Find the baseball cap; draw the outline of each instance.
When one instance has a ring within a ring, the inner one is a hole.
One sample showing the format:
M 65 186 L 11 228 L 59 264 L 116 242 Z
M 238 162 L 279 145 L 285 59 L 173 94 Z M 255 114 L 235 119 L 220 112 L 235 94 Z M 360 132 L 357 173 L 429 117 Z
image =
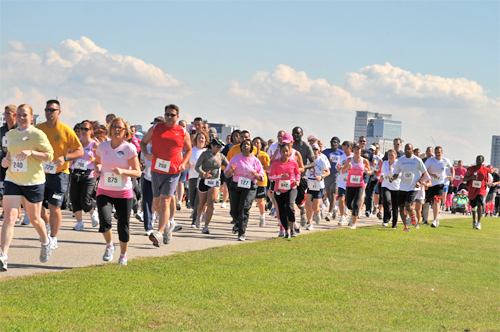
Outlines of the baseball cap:
M 336 136 L 335 136 L 333 137 L 332 137 L 331 141 L 335 140 L 340 143 L 340 139 Z
M 293 141 L 293 138 L 291 134 L 287 134 L 287 133 L 283 136 L 282 141 L 282 143 L 286 143 L 287 144 Z
M 213 134 L 217 134 L 217 130 L 216 129 L 212 127 L 212 128 L 209 129 L 209 133 Z

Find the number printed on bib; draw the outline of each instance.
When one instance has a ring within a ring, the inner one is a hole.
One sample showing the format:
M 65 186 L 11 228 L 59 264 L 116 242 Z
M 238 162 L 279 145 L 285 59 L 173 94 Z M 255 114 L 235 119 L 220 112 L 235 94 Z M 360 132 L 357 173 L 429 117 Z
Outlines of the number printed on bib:
M 120 187 L 122 184 L 122 176 L 120 175 L 118 175 L 113 172 L 105 172 L 104 185 L 110 187 Z
M 341 181 L 344 183 L 346 183 L 347 179 L 347 175 L 345 175 L 341 177 Z
M 2 146 L 3 148 L 7 148 L 7 137 L 5 136 L 3 136 L 2 141 Z
M 27 172 L 27 159 L 26 159 L 22 161 L 18 161 L 16 157 L 11 157 L 11 171 L 16 172 Z
M 330 160 L 331 163 L 338 163 L 339 159 L 339 156 L 337 155 L 331 155 Z
M 53 162 L 43 162 L 43 168 L 45 173 L 54 174 L 55 174 L 57 169 L 57 165 Z
M 86 170 L 88 169 L 88 160 L 81 159 L 77 159 L 74 164 L 74 167 L 75 169 Z
M 414 175 L 412 172 L 405 172 L 403 173 L 404 179 L 408 180 L 412 180 Z
M 279 180 L 279 189 L 284 190 L 290 190 L 291 188 L 291 184 L 290 180 Z
M 155 169 L 164 172 L 169 172 L 170 168 L 170 161 L 162 160 L 164 159 L 157 158 L 156 161 L 155 165 Z
M 217 185 L 217 179 L 205 179 L 204 181 L 206 186 L 211 187 L 216 187 Z
M 455 180 L 459 181 L 460 180 L 460 176 L 458 174 L 456 177 L 455 175 Z
M 315 191 L 319 191 L 321 186 L 321 185 L 320 181 L 314 180 L 312 180 L 308 179 L 308 189 Z
M 473 181 L 472 187 L 473 186 L 475 188 L 481 188 L 481 182 L 483 181 Z
M 251 185 L 251 180 L 249 178 L 243 177 L 239 177 L 238 183 L 238 187 L 243 188 L 249 189 Z
M 350 182 L 356 184 L 360 184 L 361 182 L 361 176 L 357 175 L 351 175 L 350 178 Z

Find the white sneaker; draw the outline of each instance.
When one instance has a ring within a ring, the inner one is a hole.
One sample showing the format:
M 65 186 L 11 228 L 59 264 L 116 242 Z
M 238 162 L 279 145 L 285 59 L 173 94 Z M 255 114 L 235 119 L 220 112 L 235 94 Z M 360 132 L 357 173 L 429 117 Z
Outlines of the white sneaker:
M 21 223 L 21 225 L 29 225 L 31 224 L 27 213 L 25 211 L 24 217 Z
M 209 229 L 206 225 L 202 230 L 202 234 L 210 234 Z
M 328 208 L 330 204 L 328 199 L 325 199 L 323 202 L 323 203 L 326 209 L 327 208 Z
M 284 237 L 285 233 L 284 229 L 280 229 L 278 237 Z
M 115 252 L 115 248 L 114 246 L 108 247 L 110 246 L 106 246 L 105 252 L 103 256 L 103 261 L 111 261 L 113 258 L 113 253 Z
M 83 221 L 78 221 L 74 228 L 73 229 L 73 230 L 78 231 L 84 231 L 84 225 Z
M 482 223 L 478 222 L 476 224 L 476 229 L 481 230 L 481 224 Z
M 388 223 L 382 223 L 382 227 L 383 225 L 384 227 L 388 226 Z
M 437 221 L 433 221 L 431 225 L 431 227 L 435 228 L 439 225 L 437 225 Z
M 50 239 L 51 245 L 51 249 L 57 249 L 58 247 L 57 241 L 57 237 L 53 237 Z
M 195 223 L 195 227 L 198 228 L 202 227 L 201 226 L 201 222 L 199 218 L 197 218 Z
M 308 224 L 307 223 L 306 230 L 312 231 L 310 230 L 314 230 L 312 223 Z
M 316 214 L 314 214 L 312 218 L 314 222 L 315 220 L 316 224 L 319 224 L 321 220 L 321 216 Z
M 341 226 L 342 226 L 345 220 L 345 216 L 341 216 L 338 222 L 338 225 Z
M 92 223 L 92 227 L 96 227 L 99 226 L 99 218 L 98 213 L 95 209 L 93 213 L 91 216 Z
M 226 202 L 222 202 L 221 204 L 221 208 L 226 208 Z
M 260 215 L 259 227 L 264 227 L 265 225 L 265 218 L 261 216 Z
M 356 225 L 352 225 L 351 224 L 350 229 L 356 229 Z
M 4 272 L 7 271 L 8 259 L 7 255 L 6 254 L 2 252 L 0 255 L 0 272 Z
M 148 230 L 145 232 L 145 236 L 148 236 L 153 233 L 154 230 L 150 229 L 152 230 Z
M 51 256 L 51 250 L 52 248 L 51 243 L 53 240 L 51 242 L 51 238 L 49 236 L 49 242 L 47 245 L 43 245 L 43 243 L 41 247 L 40 258 L 40 262 L 44 263 L 48 261 L 48 260 Z
M 348 226 L 352 226 L 353 224 L 353 220 L 351 215 L 348 225 Z
M 333 214 L 329 212 L 328 212 L 326 217 L 325 219 L 327 222 L 331 220 L 333 220 Z

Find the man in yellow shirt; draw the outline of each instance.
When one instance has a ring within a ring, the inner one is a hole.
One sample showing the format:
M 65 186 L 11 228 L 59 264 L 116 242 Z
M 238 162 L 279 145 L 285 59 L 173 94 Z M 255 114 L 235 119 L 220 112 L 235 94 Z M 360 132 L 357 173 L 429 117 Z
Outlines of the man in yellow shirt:
M 228 161 L 229 161 L 235 156 L 241 153 L 241 146 L 240 148 L 241 143 L 239 144 L 235 144 L 229 151 L 227 157 Z M 240 134 L 240 142 L 242 142 L 247 139 L 251 141 L 250 134 L 247 130 L 243 130 Z M 252 153 L 254 155 L 258 154 L 257 153 L 257 149 L 254 145 Z
M 61 206 L 68 187 L 69 179 L 69 161 L 75 160 L 83 156 L 84 151 L 80 142 L 76 134 L 71 128 L 59 121 L 59 117 L 61 112 L 59 101 L 55 100 L 50 100 L 46 102 L 45 115 L 47 121 L 37 126 L 37 128 L 43 131 L 46 135 L 54 151 L 53 161 L 43 163 L 46 179 L 44 197 L 44 207 L 42 210 L 41 216 L 45 223 L 50 225 L 50 235 L 52 238 L 52 249 L 57 249 L 57 236 L 62 220 Z M 50 213 L 49 217 L 46 212 L 46 202 L 48 202 L 48 206 Z

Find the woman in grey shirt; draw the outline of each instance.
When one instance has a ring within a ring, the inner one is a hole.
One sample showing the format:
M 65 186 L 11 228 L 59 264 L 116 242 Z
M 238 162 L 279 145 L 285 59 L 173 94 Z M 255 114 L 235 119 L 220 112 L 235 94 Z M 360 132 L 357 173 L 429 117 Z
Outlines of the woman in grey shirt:
M 197 219 L 196 223 L 199 224 L 200 220 L 205 204 L 207 207 L 205 217 L 205 224 L 202 230 L 202 234 L 210 234 L 208 227 L 212 217 L 214 204 L 218 196 L 220 185 L 220 166 L 228 166 L 228 161 L 225 156 L 221 153 L 221 150 L 224 145 L 223 141 L 218 138 L 213 138 L 208 149 L 201 154 L 196 164 L 195 169 L 199 174 L 198 189 L 199 203 L 197 209 Z

